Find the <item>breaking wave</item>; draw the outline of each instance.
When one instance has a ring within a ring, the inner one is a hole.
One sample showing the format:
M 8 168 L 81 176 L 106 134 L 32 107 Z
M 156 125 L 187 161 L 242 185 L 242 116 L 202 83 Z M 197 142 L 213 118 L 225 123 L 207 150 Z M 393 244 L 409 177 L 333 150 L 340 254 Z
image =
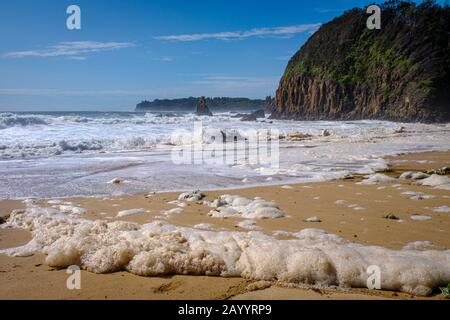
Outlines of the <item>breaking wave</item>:
M 0 113 L 0 129 L 5 129 L 11 127 L 19 126 L 26 127 L 24 126 L 39 125 L 47 125 L 48 123 L 43 117 L 30 115 L 21 115 L 10 113 Z

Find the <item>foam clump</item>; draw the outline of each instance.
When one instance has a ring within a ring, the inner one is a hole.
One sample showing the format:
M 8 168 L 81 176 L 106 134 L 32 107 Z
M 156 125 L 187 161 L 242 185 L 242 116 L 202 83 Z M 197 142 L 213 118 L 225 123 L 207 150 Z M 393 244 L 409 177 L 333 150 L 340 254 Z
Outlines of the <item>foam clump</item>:
M 319 218 L 321 217 L 315 216 L 307 218 L 303 221 L 307 222 L 311 222 L 318 223 L 323 221 Z
M 433 187 L 437 189 L 439 189 L 450 190 L 450 177 L 434 174 L 427 178 L 416 182 L 416 183 L 420 185 Z
M 240 222 L 235 226 L 237 226 L 241 228 L 251 230 L 259 229 L 261 228 L 256 225 L 256 221 L 252 220 L 244 220 Z
M 346 288 L 350 287 L 361 288 L 366 287 L 368 277 L 367 268 L 373 264 L 381 268 L 381 289 L 399 291 L 419 295 L 430 295 L 436 287 L 450 282 L 450 250 L 445 251 L 393 250 L 381 247 L 356 244 L 319 229 L 305 229 L 293 234 L 297 238 L 292 240 L 280 240 L 257 231 L 243 232 L 217 231 L 206 231 L 175 226 L 158 221 L 143 225 L 122 221 L 92 221 L 62 213 L 55 209 L 28 204 L 26 210 L 12 212 L 5 226 L 30 230 L 33 238 L 26 246 L 0 251 L 11 256 L 16 256 L 45 253 L 47 265 L 57 268 L 65 268 L 74 264 L 89 272 L 102 273 L 124 271 L 143 276 L 160 276 L 174 274 L 202 275 L 245 278 L 257 281 L 277 281 L 288 284 L 313 285 Z
M 133 209 L 125 210 L 118 212 L 117 217 L 124 217 L 134 215 L 141 213 L 145 211 L 145 209 L 141 208 L 137 209 Z
M 409 172 L 405 172 L 400 175 L 399 179 L 404 180 L 418 180 L 428 178 L 429 176 L 428 174 L 421 172 L 417 172 L 407 171 Z
M 243 197 L 235 195 L 222 195 L 211 204 L 217 208 L 209 212 L 208 215 L 212 217 L 228 218 L 229 217 L 238 217 L 248 219 L 267 219 L 280 218 L 285 216 L 285 213 L 279 209 L 278 205 L 274 202 L 269 202 L 257 197 L 253 200 Z
M 429 241 L 415 241 L 409 243 L 403 247 L 403 250 L 426 250 L 431 248 L 429 247 L 433 247 L 433 243 Z
M 358 184 L 369 185 L 382 184 L 393 183 L 397 182 L 397 179 L 396 179 L 380 173 L 369 175 L 364 177 L 366 178 Z
M 57 209 L 61 212 L 69 214 L 80 215 L 84 214 L 86 211 L 85 209 L 69 204 L 65 204 L 63 205 L 54 205 L 53 207 Z
M 214 225 L 207 223 L 199 223 L 201 224 L 197 224 L 193 226 L 193 228 L 198 229 L 208 230 L 212 230 L 214 229 Z
M 198 201 L 205 197 L 204 194 L 197 190 L 198 191 L 187 192 L 180 194 L 178 198 L 179 201 L 187 201 L 189 202 Z
M 175 208 L 167 210 L 161 212 L 164 216 L 169 217 L 172 215 L 176 214 L 180 214 L 184 212 L 184 209 L 180 207 L 176 207 L 178 208 Z
M 432 199 L 436 197 L 434 195 L 430 195 L 424 194 L 420 192 L 408 191 L 404 192 L 401 194 L 404 195 L 408 197 L 412 200 L 421 200 Z
M 450 213 L 450 207 L 445 205 L 443 205 L 445 206 L 435 207 L 431 209 L 435 212 L 444 213 Z
M 432 219 L 432 217 L 427 215 L 417 214 L 412 214 L 410 218 L 415 221 L 428 221 Z

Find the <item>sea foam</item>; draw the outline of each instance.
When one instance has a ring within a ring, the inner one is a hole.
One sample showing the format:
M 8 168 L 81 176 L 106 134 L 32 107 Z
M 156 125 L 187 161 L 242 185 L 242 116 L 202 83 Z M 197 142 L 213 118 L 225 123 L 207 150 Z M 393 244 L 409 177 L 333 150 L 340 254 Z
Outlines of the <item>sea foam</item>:
M 64 268 L 75 264 L 88 271 L 96 273 L 106 273 L 124 270 L 140 276 L 160 276 L 172 274 L 204 275 L 230 277 L 238 276 L 254 280 L 277 281 L 289 284 L 302 284 L 361 288 L 366 286 L 368 275 L 366 271 L 369 266 L 375 265 L 381 268 L 381 289 L 407 292 L 416 295 L 429 295 L 438 286 L 450 282 L 450 251 L 419 251 L 410 246 L 405 250 L 393 250 L 381 247 L 356 244 L 319 229 L 306 229 L 294 234 L 295 240 L 279 240 L 259 232 L 200 231 L 196 229 L 179 227 L 161 222 L 155 222 L 143 225 L 121 221 L 110 222 L 85 220 L 76 215 L 62 213 L 53 208 L 41 207 L 29 202 L 26 209 L 14 211 L 5 226 L 25 229 L 32 232 L 33 239 L 25 246 L 0 251 L 11 256 L 25 256 L 40 252 L 47 254 L 46 263 L 51 267 Z
M 256 198 L 253 200 L 243 197 L 235 195 L 222 195 L 212 203 L 212 206 L 218 207 L 214 210 L 210 211 L 208 215 L 214 217 L 226 218 L 227 217 L 239 217 L 247 219 L 263 219 L 280 218 L 285 216 L 285 213 L 279 209 L 278 205 L 274 202 L 269 202 L 260 198 Z

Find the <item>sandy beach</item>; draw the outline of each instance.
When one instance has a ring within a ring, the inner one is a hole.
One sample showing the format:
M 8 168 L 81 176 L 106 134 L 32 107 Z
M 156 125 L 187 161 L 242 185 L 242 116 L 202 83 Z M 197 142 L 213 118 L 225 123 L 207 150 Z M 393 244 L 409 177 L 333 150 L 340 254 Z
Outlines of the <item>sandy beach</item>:
M 199 201 L 185 202 L 174 202 L 181 192 L 127 195 L 111 197 L 57 199 L 84 210 L 83 218 L 91 220 L 116 221 L 127 221 L 141 225 L 159 220 L 174 226 L 219 231 L 231 231 L 248 232 L 254 230 L 281 240 L 295 239 L 295 233 L 308 228 L 320 229 L 342 238 L 348 242 L 403 251 L 406 245 L 415 250 L 423 249 L 441 251 L 450 249 L 450 211 L 450 191 L 429 186 L 419 185 L 412 180 L 398 179 L 401 174 L 408 171 L 422 172 L 447 166 L 450 162 L 450 152 L 429 152 L 388 157 L 390 167 L 382 175 L 396 180 L 379 181 L 373 184 L 360 184 L 364 179 L 361 175 L 347 179 L 316 183 L 270 186 L 233 190 L 204 192 L 206 201 L 212 201 L 225 193 L 251 199 L 258 197 L 275 202 L 285 214 L 283 218 L 269 219 L 251 219 L 255 223 L 242 224 L 243 218 L 231 216 L 218 218 L 208 215 L 212 208 Z M 67 275 L 66 270 L 48 266 L 45 262 L 45 255 L 40 253 L 25 257 L 16 257 L 0 254 L 0 299 L 417 299 L 444 299 L 437 288 L 429 297 L 419 297 L 409 293 L 359 288 L 333 288 L 297 286 L 276 281 L 264 281 L 233 277 L 166 275 L 162 277 L 143 277 L 124 271 L 103 274 L 81 271 L 82 290 L 68 290 L 66 286 Z M 31 232 L 19 229 L 0 228 L 0 250 L 24 245 L 33 238 Z M 15 209 L 24 209 L 26 205 L 21 201 L 4 200 L 0 202 L 0 215 L 5 218 Z M 48 199 L 33 202 L 38 206 L 48 205 Z M 385 218 L 389 213 L 392 219 Z

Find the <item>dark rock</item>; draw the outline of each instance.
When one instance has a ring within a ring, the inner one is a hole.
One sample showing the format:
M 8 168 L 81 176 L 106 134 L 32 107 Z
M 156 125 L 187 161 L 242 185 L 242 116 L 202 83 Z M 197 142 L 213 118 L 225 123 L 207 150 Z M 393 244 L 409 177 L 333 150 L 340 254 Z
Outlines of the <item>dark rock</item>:
M 0 224 L 2 224 L 6 223 L 6 222 L 9 218 L 10 217 L 10 213 L 6 213 L 4 214 L 0 214 Z
M 271 97 L 272 96 L 267 96 L 265 100 L 264 107 L 265 114 L 266 113 L 271 114 L 273 111 L 275 107 L 275 98 Z
M 196 112 L 196 115 L 201 116 L 213 116 L 212 112 L 211 112 L 206 104 L 206 100 L 204 96 L 200 97 Z
M 244 115 L 241 119 L 241 121 L 255 121 L 259 118 L 265 118 L 265 114 L 263 109 L 255 111 L 253 113 L 246 115 Z
M 433 174 L 442 175 L 446 175 L 450 174 L 450 167 L 442 167 L 444 168 L 436 169 L 435 169 L 427 171 L 427 174 Z
M 366 25 L 368 15 L 364 9 L 352 9 L 328 23 L 324 24 L 290 60 L 277 90 L 275 107 L 271 118 L 280 119 L 317 120 L 339 120 L 380 119 L 409 122 L 450 122 L 450 53 L 448 43 L 448 33 L 450 21 L 450 8 L 447 4 L 442 6 L 432 1 L 425 1 L 421 4 L 401 1 L 390 1 L 382 5 L 382 30 L 369 30 Z
M 395 215 L 391 213 L 389 213 L 383 216 L 384 219 L 396 220 L 400 220 L 398 219 L 400 218 Z

